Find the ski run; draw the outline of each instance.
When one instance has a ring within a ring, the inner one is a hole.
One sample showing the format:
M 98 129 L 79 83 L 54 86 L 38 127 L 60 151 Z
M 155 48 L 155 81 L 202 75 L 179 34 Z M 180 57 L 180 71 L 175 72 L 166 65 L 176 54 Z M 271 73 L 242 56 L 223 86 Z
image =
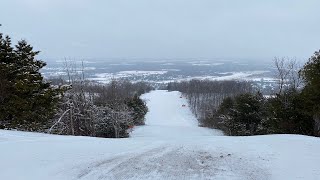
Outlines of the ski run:
M 297 135 L 272 135 L 241 137 L 224 136 L 219 130 L 198 127 L 198 123 L 188 107 L 186 101 L 179 92 L 171 92 L 156 90 L 142 96 L 146 101 L 149 111 L 146 117 L 146 125 L 134 128 L 129 139 L 111 139 L 87 137 L 76 137 L 0 130 L 0 180 L 69 180 L 132 179 L 136 180 L 141 179 L 198 179 L 253 180 L 293 180 L 297 179 L 306 180 L 320 180 L 320 142 L 320 138 Z

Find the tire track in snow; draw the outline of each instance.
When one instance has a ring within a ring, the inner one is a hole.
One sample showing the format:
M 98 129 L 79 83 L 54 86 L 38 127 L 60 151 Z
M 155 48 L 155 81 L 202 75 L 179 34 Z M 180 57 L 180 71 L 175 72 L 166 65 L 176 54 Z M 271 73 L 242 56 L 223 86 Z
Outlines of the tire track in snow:
M 169 148 L 167 147 L 159 147 L 144 152 L 127 154 L 122 155 L 118 155 L 115 157 L 93 163 L 93 164 L 85 169 L 81 170 L 83 171 L 78 175 L 77 179 L 92 179 L 92 176 L 96 177 L 97 176 L 101 176 L 101 174 L 107 174 L 109 175 L 117 169 L 122 166 L 125 166 L 128 162 L 132 164 L 131 162 L 132 162 L 143 157 L 146 158 L 150 157 L 149 158 L 157 156 L 162 156 L 160 155 L 167 152 Z M 101 177 L 97 178 L 101 180 Z M 112 179 L 116 177 L 111 177 Z M 135 162 L 138 163 L 142 163 L 140 162 Z
M 89 179 L 112 179 L 117 180 L 160 179 L 167 179 L 171 180 L 180 179 L 228 179 L 253 180 L 257 179 L 266 180 L 270 178 L 269 173 L 262 168 L 253 164 L 248 160 L 231 155 L 221 156 L 221 153 L 213 152 L 209 152 L 201 150 L 192 150 L 183 146 L 174 146 L 170 147 L 161 147 L 150 150 L 143 153 L 132 155 L 128 157 L 123 156 L 114 158 L 99 162 L 91 168 L 91 170 L 80 175 L 79 178 L 84 180 Z

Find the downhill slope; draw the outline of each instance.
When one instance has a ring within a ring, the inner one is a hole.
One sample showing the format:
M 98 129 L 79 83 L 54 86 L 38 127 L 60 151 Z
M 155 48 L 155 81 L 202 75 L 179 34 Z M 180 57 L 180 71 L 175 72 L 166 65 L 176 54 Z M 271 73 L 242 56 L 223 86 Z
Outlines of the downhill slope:
M 136 127 L 128 139 L 110 139 L 83 137 L 60 136 L 34 133 L 7 131 L 0 131 L 0 179 L 28 180 L 53 179 L 63 180 L 78 179 L 208 179 L 291 179 L 306 179 L 315 180 L 320 179 L 320 157 L 319 153 L 320 145 L 320 138 L 295 135 L 276 135 L 245 137 L 238 137 L 216 136 L 223 135 L 220 131 L 198 127 L 196 120 L 187 107 L 182 107 L 186 102 L 178 92 L 154 91 L 143 96 L 149 108 L 145 126 Z
M 198 122 L 187 106 L 187 101 L 183 98 L 179 92 L 172 92 L 162 91 L 158 90 L 144 95 L 142 97 L 147 103 L 149 110 L 146 116 L 146 125 L 136 128 L 131 135 L 131 137 L 151 137 L 159 139 L 176 138 L 192 138 L 202 136 L 223 135 L 222 131 L 199 127 L 198 126 Z

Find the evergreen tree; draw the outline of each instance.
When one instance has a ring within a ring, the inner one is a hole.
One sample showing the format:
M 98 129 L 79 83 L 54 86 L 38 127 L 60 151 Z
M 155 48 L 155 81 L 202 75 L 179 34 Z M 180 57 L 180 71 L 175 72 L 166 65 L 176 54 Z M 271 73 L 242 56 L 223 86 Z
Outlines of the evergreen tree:
M 134 97 L 129 99 L 126 103 L 129 108 L 133 110 L 132 111 L 133 121 L 135 125 L 144 125 L 144 118 L 146 114 L 148 111 L 148 109 L 145 103 L 138 95 L 134 95 Z
M 283 92 L 283 94 L 277 94 L 277 96 L 268 100 L 269 105 L 268 107 L 269 113 L 269 118 L 266 125 L 267 125 L 268 133 L 275 133 L 298 134 L 313 135 L 313 122 L 312 117 L 305 111 L 304 102 L 303 96 L 293 88 L 292 89 L 288 89 Z
M 10 94 L 11 91 L 12 93 L 13 82 L 10 78 L 13 74 L 14 63 L 15 59 L 15 55 L 12 47 L 11 46 L 11 40 L 8 36 L 4 37 L 0 32 L 0 120 L 3 120 L 9 118 L 7 113 L 6 115 L 5 111 L 6 113 L 6 107 L 8 107 L 3 105 L 8 101 Z M 1 128 L 1 123 L 0 126 Z
M 23 40 L 18 42 L 16 46 L 12 47 L 10 37 L 2 38 L 2 34 L 0 37 L 0 51 L 1 89 L 0 120 L 1 128 L 11 128 L 25 130 L 39 130 L 45 126 L 54 111 L 54 109 L 61 91 L 57 88 L 51 87 L 50 83 L 45 82 L 40 72 L 39 72 L 46 64 L 42 61 L 36 59 L 36 55 L 38 55 L 39 51 L 33 51 L 33 47 Z
M 305 82 L 305 87 L 302 92 L 304 97 L 305 104 L 308 111 L 313 117 L 314 121 L 315 121 L 314 132 L 316 136 L 320 136 L 320 103 L 319 105 L 320 99 L 320 50 L 314 53 L 314 54 L 304 66 L 301 70 L 300 73 Z
M 216 115 L 213 116 L 213 122 L 217 121 L 219 123 L 215 123 L 216 128 L 218 128 L 222 130 L 228 134 L 231 135 L 235 132 L 235 127 L 233 118 L 232 113 L 234 109 L 234 98 L 228 97 L 226 98 L 225 98 L 219 107 Z
M 261 93 L 254 94 L 245 93 L 247 94 L 242 94 L 237 96 L 233 98 L 227 98 L 223 101 L 218 110 L 218 118 L 220 119 L 221 123 L 224 127 L 219 127 L 230 135 L 250 135 L 261 134 L 261 125 L 262 121 L 265 117 L 264 103 L 264 99 Z
M 262 117 L 263 112 L 261 111 L 263 98 L 261 94 L 259 92 L 255 95 L 250 94 L 246 93 L 248 94 L 243 94 L 236 97 L 235 100 L 235 104 L 233 113 L 232 113 L 234 121 L 235 121 L 236 125 L 237 134 L 240 135 L 253 135 L 257 133 L 259 124 L 261 123 Z

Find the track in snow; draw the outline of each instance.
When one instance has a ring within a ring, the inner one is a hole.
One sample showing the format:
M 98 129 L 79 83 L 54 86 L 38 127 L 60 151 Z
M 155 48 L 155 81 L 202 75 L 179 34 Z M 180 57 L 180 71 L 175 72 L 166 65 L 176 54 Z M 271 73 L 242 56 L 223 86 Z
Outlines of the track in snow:
M 109 159 L 97 164 L 89 170 L 85 171 L 77 177 L 80 179 L 121 179 L 125 180 L 130 179 L 136 180 L 141 179 L 148 179 L 152 180 L 157 179 L 178 179 L 229 179 L 227 180 L 240 179 L 246 180 L 255 179 L 263 180 L 269 178 L 270 176 L 267 171 L 260 167 L 253 164 L 246 159 L 242 159 L 230 154 L 223 154 L 212 151 L 212 152 L 197 149 L 197 150 L 182 146 L 172 145 L 170 146 L 164 146 L 152 149 L 144 152 L 131 155 L 125 155 Z

